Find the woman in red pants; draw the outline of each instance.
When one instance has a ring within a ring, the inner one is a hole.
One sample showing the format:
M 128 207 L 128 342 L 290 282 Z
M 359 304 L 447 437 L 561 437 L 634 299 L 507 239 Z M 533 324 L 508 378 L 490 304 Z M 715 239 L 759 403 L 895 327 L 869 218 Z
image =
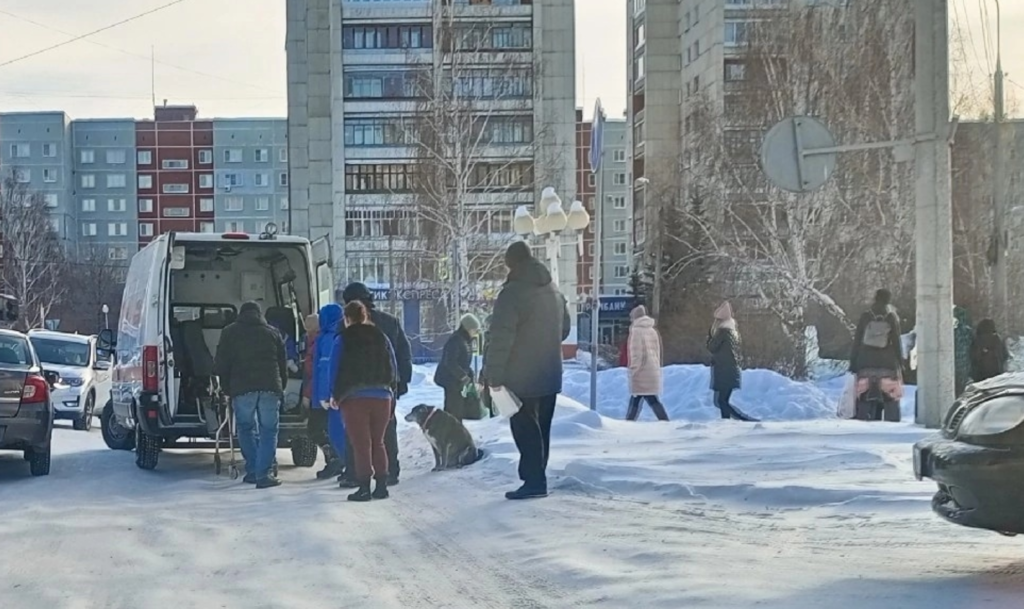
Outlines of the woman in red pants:
M 384 439 L 392 411 L 397 366 L 393 348 L 386 336 L 370 322 L 368 311 L 361 302 L 354 301 L 344 307 L 345 329 L 339 334 L 335 347 L 339 355 L 333 390 L 333 403 L 341 410 L 349 440 L 352 445 L 355 475 L 359 488 L 347 499 L 360 502 L 387 498 L 389 494 L 387 486 L 388 462 Z M 376 486 L 371 494 L 371 479 L 376 479 Z

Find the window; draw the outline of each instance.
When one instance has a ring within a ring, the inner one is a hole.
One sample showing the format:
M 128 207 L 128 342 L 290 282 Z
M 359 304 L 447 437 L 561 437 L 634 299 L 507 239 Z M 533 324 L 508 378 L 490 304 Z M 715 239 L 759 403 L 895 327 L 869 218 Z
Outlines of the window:
M 164 159 L 162 162 L 162 168 L 166 170 L 185 170 L 189 168 L 189 163 L 187 159 Z
M 59 205 L 59 195 L 52 193 L 48 193 L 43 196 L 44 203 L 47 208 L 57 208 Z
M 214 199 L 210 198 L 201 198 L 199 202 L 199 211 L 202 213 L 210 213 L 214 212 Z
M 126 199 L 108 199 L 107 204 L 107 208 L 109 212 L 126 212 Z
M 108 248 L 108 255 L 109 259 L 114 260 L 124 260 L 128 259 L 127 248 L 123 246 L 116 246 Z
M 528 50 L 532 48 L 532 25 L 528 23 L 495 23 L 461 27 L 456 35 L 455 43 L 457 50 L 477 52 L 486 52 L 516 50 Z
M 265 187 L 269 186 L 270 180 L 269 175 L 265 173 L 257 173 L 254 177 L 255 186 L 260 187 Z
M 615 196 L 608 196 L 612 203 L 614 209 L 626 209 L 626 196 Z
M 225 162 L 230 163 L 241 163 L 243 160 L 243 153 L 241 149 L 228 149 L 224 151 L 224 158 Z
M 122 188 L 126 187 L 126 176 L 123 174 L 108 174 L 106 177 L 106 186 L 109 188 Z
M 411 25 L 368 25 L 344 26 L 342 33 L 343 49 L 349 50 L 384 49 L 431 49 L 433 40 L 431 25 Z
M 264 163 L 269 162 L 269 157 L 270 157 L 268 149 L 256 149 L 254 152 L 255 162 L 260 163 Z
M 84 149 L 80 151 L 80 162 L 83 164 L 91 164 L 95 162 L 95 151 L 88 149 Z
M 620 279 L 629 277 L 629 267 L 624 265 L 617 265 L 614 270 L 614 278 Z
M 619 186 L 626 185 L 627 181 L 627 174 L 623 173 L 617 173 L 613 175 L 613 184 Z
M 640 55 L 634 59 L 634 80 L 638 82 L 645 77 L 645 59 L 644 55 Z
M 732 47 L 741 46 L 747 44 L 749 39 L 749 23 L 745 21 L 731 21 L 727 20 L 724 25 L 725 29 L 724 43 L 726 47 Z
M 225 210 L 231 212 L 239 212 L 244 210 L 244 201 L 242 197 L 229 197 L 225 199 Z
M 232 187 L 236 187 L 241 186 L 242 182 L 241 174 L 233 173 L 226 173 L 221 176 L 221 186 L 228 190 Z
M 96 212 L 96 199 L 83 199 L 81 203 L 81 210 L 84 212 Z
M 626 150 L 622 149 L 617 149 L 613 151 L 613 162 L 626 162 Z
M 280 209 L 283 211 L 290 209 L 289 197 L 282 197 L 280 200 Z
M 255 207 L 256 211 L 264 212 L 269 211 L 270 203 L 270 199 L 266 197 L 260 197 L 256 199 Z
M 125 150 L 121 149 L 112 149 L 106 151 L 106 162 L 109 164 L 126 164 L 126 154 Z
M 735 60 L 726 60 L 724 64 L 724 78 L 726 82 L 740 82 L 746 80 L 746 66 L 744 62 Z
M 42 157 L 53 158 L 57 157 L 57 145 L 53 143 L 44 143 L 42 146 Z
M 190 188 L 189 184 L 185 183 L 171 183 L 169 184 L 164 184 L 162 190 L 164 194 L 187 194 L 190 192 Z
M 349 72 L 343 77 L 344 90 L 344 98 L 349 99 L 408 99 L 421 97 L 420 79 L 424 77 L 422 72 L 411 70 L 404 71 L 370 72 Z
M 108 223 L 108 236 L 127 236 L 127 223 Z
M 204 233 L 215 233 L 215 224 L 212 222 L 201 222 L 199 225 L 199 232 Z
M 459 97 L 471 99 L 525 99 L 533 96 L 533 70 L 526 68 L 521 69 L 466 69 L 463 73 L 456 76 L 453 81 L 453 94 Z
M 214 178 L 213 174 L 200 174 L 199 179 L 199 188 L 209 189 L 214 187 Z
M 148 150 L 140 150 L 137 154 L 137 161 L 138 165 L 151 165 L 152 163 L 153 155 L 152 151 Z
M 413 189 L 415 177 L 415 169 L 414 165 L 398 164 L 361 164 L 361 165 L 345 165 L 345 189 L 349 192 L 384 193 L 409 192 Z
M 46 183 L 53 183 L 57 182 L 57 169 L 43 169 L 43 181 Z
M 613 228 L 612 232 L 619 233 L 626 232 L 627 229 L 626 220 L 618 219 L 613 221 Z
M 287 147 L 283 147 L 279 150 L 278 159 L 279 157 L 279 162 L 284 163 L 288 163 L 288 151 Z
M 153 223 L 139 223 L 139 237 L 152 237 L 154 233 L 154 227 Z
M 153 175 L 138 175 L 138 189 L 153 189 Z
M 15 169 L 15 181 L 18 183 L 26 184 L 31 182 L 31 169 Z
M 97 223 L 82 223 L 82 235 L 88 237 L 97 235 Z
M 15 158 L 27 158 L 31 156 L 31 148 L 30 144 L 24 143 L 26 144 L 12 144 L 10 148 L 11 152 L 11 156 Z
M 154 203 L 153 199 L 144 198 L 138 200 L 138 209 L 139 213 L 153 213 L 154 209 Z
M 533 162 L 498 162 L 496 163 L 480 163 L 474 166 L 469 177 L 469 188 L 476 191 L 496 192 L 501 191 L 524 191 L 532 189 L 534 185 Z
M 518 117 L 494 117 L 486 121 L 485 141 L 492 144 L 525 144 L 532 143 L 534 139 L 533 128 L 533 116 L 520 116 Z
M 644 45 L 645 41 L 645 25 L 641 22 L 634 30 L 635 49 L 638 49 Z
M 627 246 L 626 242 L 622 241 L 618 241 L 613 244 L 613 255 L 620 256 L 627 255 Z
M 187 207 L 167 207 L 162 210 L 162 215 L 165 217 L 186 218 L 191 215 L 191 210 Z
M 198 163 L 204 165 L 208 165 L 213 163 L 213 150 L 204 149 L 198 151 Z
M 245 233 L 245 225 L 243 221 L 230 221 L 226 223 L 226 232 Z
M 283 172 L 279 174 L 279 178 L 278 182 L 279 186 L 283 187 L 287 187 L 289 184 L 289 177 L 287 172 Z
M 592 188 L 596 186 L 596 177 L 594 173 L 588 171 L 587 176 L 587 185 Z
M 414 143 L 413 134 L 402 119 L 394 118 L 390 119 L 376 118 L 356 118 L 346 120 L 344 126 L 344 141 L 346 146 L 387 146 L 410 145 Z

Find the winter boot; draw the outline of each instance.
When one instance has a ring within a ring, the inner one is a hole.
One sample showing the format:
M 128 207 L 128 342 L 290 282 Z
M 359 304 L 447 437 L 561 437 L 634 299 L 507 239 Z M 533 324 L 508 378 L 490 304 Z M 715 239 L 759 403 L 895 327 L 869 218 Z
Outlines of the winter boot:
M 274 474 L 270 474 L 264 478 L 257 480 L 256 485 L 256 489 L 263 489 L 276 487 L 282 484 L 280 480 Z
M 321 448 L 325 457 L 325 467 L 316 474 L 317 480 L 324 480 L 336 477 L 342 473 L 344 468 L 344 461 L 338 457 L 329 445 L 324 445 Z
M 378 477 L 376 480 L 376 486 L 372 494 L 372 499 L 385 499 L 389 497 L 388 484 L 387 477 Z
M 373 496 L 370 487 L 370 480 L 365 480 L 367 481 L 360 482 L 358 488 L 355 493 L 348 495 L 347 500 L 355 502 L 367 502 L 371 500 Z
M 521 500 L 541 498 L 547 497 L 548 494 L 546 488 L 540 487 L 533 488 L 525 485 L 514 491 L 507 492 L 505 495 L 506 499 L 511 500 Z

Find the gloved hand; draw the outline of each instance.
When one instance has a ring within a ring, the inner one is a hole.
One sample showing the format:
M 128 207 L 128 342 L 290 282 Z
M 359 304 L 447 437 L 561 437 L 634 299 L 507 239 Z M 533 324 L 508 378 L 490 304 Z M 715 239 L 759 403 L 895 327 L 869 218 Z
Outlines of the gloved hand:
M 400 398 L 408 393 L 408 384 L 400 381 L 397 383 L 397 387 L 396 398 Z

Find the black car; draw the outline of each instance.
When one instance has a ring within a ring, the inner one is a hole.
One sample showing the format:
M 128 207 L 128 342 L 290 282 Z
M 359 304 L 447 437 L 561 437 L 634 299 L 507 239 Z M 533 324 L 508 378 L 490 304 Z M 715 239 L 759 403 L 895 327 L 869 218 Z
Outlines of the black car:
M 917 479 L 929 478 L 938 483 L 938 491 L 932 499 L 932 510 L 950 522 L 964 526 L 985 529 L 1008 535 L 1024 534 L 1024 410 L 1024 373 L 1012 373 L 995 377 L 971 386 L 948 412 L 940 434 L 920 441 L 914 447 L 914 468 Z
M 58 381 L 56 373 L 45 373 L 28 338 L 23 334 L 8 330 L 0 330 L 0 450 L 12 450 L 23 451 L 25 460 L 29 463 L 32 476 L 48 475 L 50 468 L 51 444 L 54 416 L 50 401 L 50 388 Z

